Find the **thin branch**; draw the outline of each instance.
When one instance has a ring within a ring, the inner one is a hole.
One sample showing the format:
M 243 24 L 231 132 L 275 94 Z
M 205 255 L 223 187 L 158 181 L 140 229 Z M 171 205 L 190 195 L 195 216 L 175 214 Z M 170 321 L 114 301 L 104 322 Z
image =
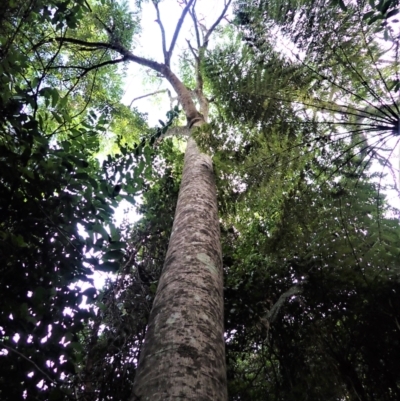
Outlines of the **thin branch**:
M 152 96 L 157 94 L 164 93 L 168 91 L 168 89 L 162 89 L 148 94 L 137 97 L 132 100 L 129 106 L 130 107 L 132 106 L 133 102 L 134 102 L 141 99 Z
M 54 40 L 58 42 L 64 43 L 79 44 L 77 45 L 87 46 L 88 48 L 107 49 L 111 48 L 112 46 L 111 44 L 104 42 L 90 42 L 78 39 L 65 37 L 55 37 Z M 38 46 L 39 46 L 45 43 L 39 43 Z
M 87 47 L 87 48 L 91 48 L 113 50 L 124 56 L 125 59 L 150 68 L 164 75 L 165 69 L 165 65 L 142 57 L 137 56 L 118 43 L 93 42 L 89 42 L 73 38 L 56 37 L 54 40 L 63 43 L 69 43 Z
M 174 108 L 173 103 L 174 101 L 178 101 L 179 104 L 179 96 L 173 97 L 170 90 L 168 88 L 167 90 L 168 95 L 170 102 L 170 109 L 172 110 Z
M 199 56 L 196 54 L 195 50 L 191 45 L 190 41 L 187 38 L 186 40 L 187 42 L 190 50 L 192 54 L 196 61 L 200 60 L 199 59 Z
M 79 69 L 84 71 L 79 75 L 79 78 L 81 78 L 89 72 L 95 69 L 102 67 L 106 65 L 112 65 L 127 61 L 126 57 L 121 57 L 123 58 L 113 60 L 109 60 L 95 65 L 90 67 L 76 66 L 67 66 L 69 65 L 63 66 L 56 66 L 49 68 L 52 69 Z
M 87 0 L 84 1 L 85 4 L 88 8 L 90 12 L 93 12 L 88 2 L 87 1 Z
M 89 48 L 91 47 L 87 48 L 82 47 L 77 49 L 78 51 L 89 52 L 94 52 L 98 50 L 97 48 Z
M 96 67 L 94 74 L 91 87 L 87 101 L 84 106 L 82 110 L 73 116 L 72 115 L 72 119 L 74 119 L 81 115 L 86 109 L 88 106 L 91 100 L 97 76 L 99 70 Z M 106 54 L 107 50 L 106 50 L 102 53 L 104 54 L 100 57 L 103 58 Z M 81 78 L 78 78 L 78 82 L 79 80 Z
M 2 49 L 2 52 L 4 56 L 8 53 L 10 47 L 14 42 L 15 39 L 21 30 L 23 25 L 27 18 L 28 14 L 24 14 L 26 15 L 23 15 L 19 22 L 18 22 L 16 27 L 10 38 L 9 38 L 5 44 Z M 29 6 L 28 4 L 27 10 L 31 10 L 35 2 L 34 0 L 31 0 Z
M 206 26 L 199 21 L 198 20 L 198 24 L 201 29 L 202 36 L 203 42 L 204 40 L 206 32 L 207 34 L 207 30 Z
M 54 40 L 63 43 L 69 43 L 81 46 L 97 48 L 98 50 L 103 49 L 106 51 L 113 50 L 125 57 L 125 59 L 150 68 L 166 78 L 172 86 L 178 95 L 183 108 L 185 109 L 186 116 L 189 122 L 190 121 L 200 118 L 199 113 L 196 109 L 195 105 L 190 95 L 183 84 L 174 73 L 173 73 L 168 65 L 159 63 L 145 58 L 134 55 L 134 54 L 117 41 L 112 43 L 98 42 L 88 42 L 73 38 L 56 37 Z M 175 35 L 175 42 L 180 28 L 176 28 Z M 182 20 L 178 23 L 182 26 Z M 190 4 L 195 0 L 190 0 Z
M 225 6 L 222 12 L 216 21 L 211 27 L 206 34 L 204 38 L 204 42 L 203 46 L 206 46 L 209 39 L 209 38 L 215 29 L 219 24 L 224 17 L 225 14 L 227 10 L 230 5 L 232 0 L 228 0 L 225 4 Z
M 162 48 L 164 57 L 164 61 L 166 65 L 169 65 L 169 55 L 167 51 L 166 44 L 166 38 L 165 31 L 161 18 L 157 0 L 152 0 L 153 4 L 156 10 L 157 15 L 157 19 L 156 21 L 158 24 L 160 28 L 162 39 Z
M 0 347 L 4 347 L 8 350 L 15 353 L 20 356 L 24 359 L 30 363 L 40 372 L 41 372 L 50 382 L 55 383 L 57 382 L 53 379 L 45 372 L 33 361 L 12 347 L 9 346 L 3 343 L 1 343 Z
M 200 103 L 201 108 L 206 120 L 207 120 L 208 110 L 208 102 L 203 93 L 203 79 L 200 68 L 200 64 L 204 55 L 204 53 L 207 47 L 209 38 L 215 29 L 219 24 L 225 15 L 226 12 L 231 3 L 232 0 L 226 1 L 222 12 L 215 22 L 208 31 L 203 26 L 198 20 L 194 8 L 190 14 L 194 23 L 196 34 L 197 41 L 200 42 L 198 26 L 206 31 L 203 38 L 203 44 L 198 47 L 198 57 L 195 56 L 196 64 L 196 95 Z M 189 47 L 194 55 L 194 52 L 189 43 Z
M 195 0 L 189 0 L 189 1 L 183 10 L 180 18 L 178 21 L 170 46 L 168 53 L 168 63 L 165 64 L 169 67 L 169 62 L 172 56 L 173 51 L 178 37 L 183 23 L 186 15 L 189 10 L 191 6 Z
M 192 18 L 195 30 L 196 39 L 197 43 L 197 47 L 200 48 L 201 46 L 199 29 L 198 28 L 198 20 L 196 15 L 194 5 L 191 11 L 189 11 L 189 12 Z
M 100 21 L 100 23 L 106 31 L 108 34 L 110 39 L 112 39 L 113 34 L 113 32 L 114 34 L 113 29 L 109 28 L 96 14 L 95 18 L 99 23 Z M 113 28 L 115 28 L 114 25 Z

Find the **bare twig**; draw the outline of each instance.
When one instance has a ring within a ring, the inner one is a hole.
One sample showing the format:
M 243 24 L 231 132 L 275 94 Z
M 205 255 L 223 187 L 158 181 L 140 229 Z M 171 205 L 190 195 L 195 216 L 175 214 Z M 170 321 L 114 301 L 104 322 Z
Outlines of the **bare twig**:
M 88 47 L 90 48 L 87 48 L 81 47 L 76 50 L 81 51 L 94 52 L 98 50 L 99 49 Z
M 133 102 L 134 102 L 141 99 L 152 96 L 158 94 L 168 92 L 168 89 L 164 89 L 160 90 L 137 97 L 132 100 L 129 106 L 130 107 L 132 106 Z
M 128 60 L 124 57 L 123 57 L 119 59 L 109 60 L 89 67 L 79 66 L 67 66 L 69 65 L 64 66 L 60 65 L 61 66 L 55 66 L 49 68 L 51 69 L 79 69 L 84 71 L 79 75 L 79 78 L 81 78 L 85 75 L 92 70 L 108 65 L 114 65 Z
M 113 32 L 114 34 L 113 29 L 109 28 L 98 16 L 95 16 L 96 20 L 101 24 L 108 34 L 110 38 L 111 40 L 113 35 Z
M 204 40 L 203 46 L 207 46 L 207 41 L 208 43 L 209 38 L 215 29 L 219 24 L 224 17 L 227 10 L 230 5 L 232 0 L 228 0 L 225 4 L 224 8 L 222 12 L 218 18 L 205 35 Z
M 169 64 L 177 39 L 186 15 L 195 0 L 189 0 L 187 4 L 183 10 L 180 18 L 178 21 L 171 43 L 168 53 L 168 63 L 165 64 L 169 67 Z
M 187 38 L 186 40 L 187 42 L 190 50 L 192 54 L 196 61 L 198 61 L 199 58 L 198 55 L 197 55 L 195 50 L 191 45 L 190 41 Z
M 102 49 L 113 50 L 124 56 L 125 59 L 150 68 L 164 75 L 165 71 L 165 65 L 145 58 L 141 57 L 135 55 L 119 43 L 92 42 L 84 41 L 79 39 L 71 38 L 56 37 L 54 40 L 58 41 L 58 42 L 74 44 L 87 47 L 88 48 Z
M 191 11 L 189 11 L 190 14 L 192 18 L 195 30 L 196 39 L 197 43 L 197 47 L 200 48 L 201 44 L 200 40 L 200 36 L 198 26 L 198 20 L 195 11 L 194 6 Z
M 127 61 L 131 61 L 143 66 L 148 67 L 157 72 L 168 80 L 178 95 L 180 102 L 186 113 L 186 117 L 189 122 L 196 121 L 202 117 L 197 110 L 189 92 L 187 90 L 184 85 L 174 73 L 170 69 L 169 65 L 137 56 L 127 49 L 120 43 L 116 41 L 112 43 L 100 42 L 90 42 L 78 39 L 67 37 L 57 37 L 51 40 L 59 42 L 62 44 L 65 43 L 101 50 L 102 49 L 106 52 L 110 50 L 115 51 L 124 57 Z M 174 38 L 171 44 L 171 52 L 167 55 L 170 57 L 177 37 L 184 18 L 187 11 L 182 13 L 181 19 L 179 20 L 177 28 L 175 32 Z M 37 47 L 49 42 L 49 41 L 38 43 Z M 193 3 L 194 0 L 189 0 L 189 5 Z M 184 9 L 188 9 L 187 5 Z
M 91 13 L 92 11 L 92 10 L 88 2 L 87 1 L 87 0 L 84 1 L 85 4 L 88 8 Z
M 160 28 L 162 39 L 162 48 L 164 57 L 164 61 L 168 66 L 169 64 L 169 55 L 167 51 L 166 44 L 166 40 L 165 31 L 161 18 L 157 0 L 153 0 L 153 4 L 156 10 L 157 15 L 157 19 L 156 21 L 158 24 Z
M 55 383 L 57 382 L 53 379 L 45 372 L 33 361 L 12 347 L 9 346 L 3 343 L 0 343 L 0 347 L 4 347 L 8 350 L 15 353 L 20 356 L 24 359 L 30 363 L 40 372 L 41 372 L 50 382 Z

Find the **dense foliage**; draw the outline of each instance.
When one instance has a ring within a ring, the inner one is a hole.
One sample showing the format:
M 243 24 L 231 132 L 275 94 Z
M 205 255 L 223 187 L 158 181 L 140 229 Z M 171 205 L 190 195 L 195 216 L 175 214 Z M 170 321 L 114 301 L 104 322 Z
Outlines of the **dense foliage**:
M 225 281 L 225 325 L 230 400 L 315 400 L 388 401 L 400 398 L 400 374 L 397 367 L 400 357 L 399 212 L 385 202 L 385 178 L 398 137 L 398 39 L 395 17 L 398 11 L 397 1 L 321 2 L 237 2 L 231 26 L 220 30 L 221 44 L 208 52 L 200 69 L 212 104 L 209 124 L 193 134 L 204 151 L 212 153 L 217 174 Z M 142 114 L 121 104 L 124 57 L 118 59 L 108 49 L 74 46 L 73 41 L 122 44 L 132 49 L 135 35 L 140 31 L 140 15 L 129 11 L 128 5 L 109 0 L 87 2 L 82 0 L 24 2 L 9 0 L 0 6 L 0 251 L 2 261 L 0 285 L 0 400 L 126 400 L 130 395 L 149 314 L 168 245 L 183 165 L 182 139 L 163 137 L 178 115 L 178 109 L 171 110 L 159 130 L 149 129 Z M 141 194 L 137 210 L 139 221 L 116 227 L 112 214 L 122 198 L 135 204 Z M 186 85 L 194 85 L 189 52 L 183 58 L 182 67 Z M 111 273 L 101 291 L 93 288 L 93 273 Z M 276 38 L 295 44 L 291 55 L 276 46 Z
M 103 79 L 99 81 L 95 74 L 79 79 L 71 86 L 69 77 L 62 75 L 54 67 L 61 49 L 45 48 L 37 49 L 34 44 L 47 38 L 49 30 L 60 31 L 75 26 L 86 10 L 84 2 L 11 2 L 2 3 L 0 38 L 1 47 L 0 120 L 0 251 L 2 262 L 0 286 L 2 295 L 0 303 L 1 363 L 1 383 L 0 396 L 1 400 L 34 399 L 61 399 L 77 392 L 73 385 L 80 386 L 79 365 L 84 357 L 81 352 L 80 334 L 92 313 L 81 306 L 82 302 L 92 304 L 96 294 L 91 276 L 94 271 L 113 272 L 119 269 L 119 261 L 124 257 L 125 247 L 113 222 L 113 215 L 121 185 L 126 182 L 127 175 L 133 179 L 123 189 L 133 194 L 142 190 L 144 162 L 132 173 L 133 160 L 140 161 L 143 148 L 141 144 L 135 154 L 124 153 L 100 163 L 95 156 L 103 145 L 108 125 L 116 122 L 116 113 L 125 107 L 115 103 L 120 95 L 120 82 L 115 70 L 102 71 Z M 145 123 L 138 113 L 130 112 L 130 122 L 135 123 L 131 131 L 140 129 L 145 136 Z M 104 81 L 107 76 L 116 78 Z

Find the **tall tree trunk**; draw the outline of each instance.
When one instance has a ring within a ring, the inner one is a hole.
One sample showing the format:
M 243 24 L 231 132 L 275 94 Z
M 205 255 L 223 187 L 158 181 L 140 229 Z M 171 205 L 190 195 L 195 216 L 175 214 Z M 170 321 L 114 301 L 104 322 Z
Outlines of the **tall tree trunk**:
M 190 138 L 187 145 L 182 181 L 168 251 L 149 320 L 148 329 L 135 380 L 133 400 L 148 401 L 186 400 L 211 401 L 227 401 L 225 355 L 223 331 L 223 279 L 219 221 L 217 210 L 216 190 L 212 162 L 209 156 L 200 153 L 194 140 Z

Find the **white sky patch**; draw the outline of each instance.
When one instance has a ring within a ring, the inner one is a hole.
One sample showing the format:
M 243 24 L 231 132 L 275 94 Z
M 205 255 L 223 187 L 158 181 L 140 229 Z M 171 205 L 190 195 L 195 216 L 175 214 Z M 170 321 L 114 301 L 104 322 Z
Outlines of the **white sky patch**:
M 142 32 L 136 37 L 134 54 L 163 63 L 163 58 L 160 26 L 156 23 L 157 17 L 154 6 L 150 2 L 143 5 L 141 20 Z M 128 63 L 125 92 L 122 103 L 129 105 L 133 99 L 167 88 L 171 90 L 172 95 L 175 96 L 173 89 L 165 79 L 156 78 L 156 72 L 133 63 Z M 148 114 L 148 121 L 150 126 L 158 125 L 158 119 L 165 120 L 165 114 L 170 108 L 170 101 L 166 92 L 157 95 L 138 100 L 133 103 L 133 107 L 137 107 L 140 111 Z M 176 0 L 164 0 L 159 3 L 159 9 L 166 36 L 166 45 L 168 50 L 178 21 L 182 12 L 182 8 Z M 197 17 L 206 28 L 210 28 L 222 12 L 224 5 L 224 0 L 198 0 L 196 7 Z M 188 49 L 187 39 L 196 48 L 191 18 L 188 13 L 183 24 L 176 44 L 171 62 L 171 69 L 179 74 L 178 66 L 179 56 L 183 51 Z M 131 8 L 134 9 L 134 0 L 131 0 Z M 226 23 L 222 20 L 221 24 Z

